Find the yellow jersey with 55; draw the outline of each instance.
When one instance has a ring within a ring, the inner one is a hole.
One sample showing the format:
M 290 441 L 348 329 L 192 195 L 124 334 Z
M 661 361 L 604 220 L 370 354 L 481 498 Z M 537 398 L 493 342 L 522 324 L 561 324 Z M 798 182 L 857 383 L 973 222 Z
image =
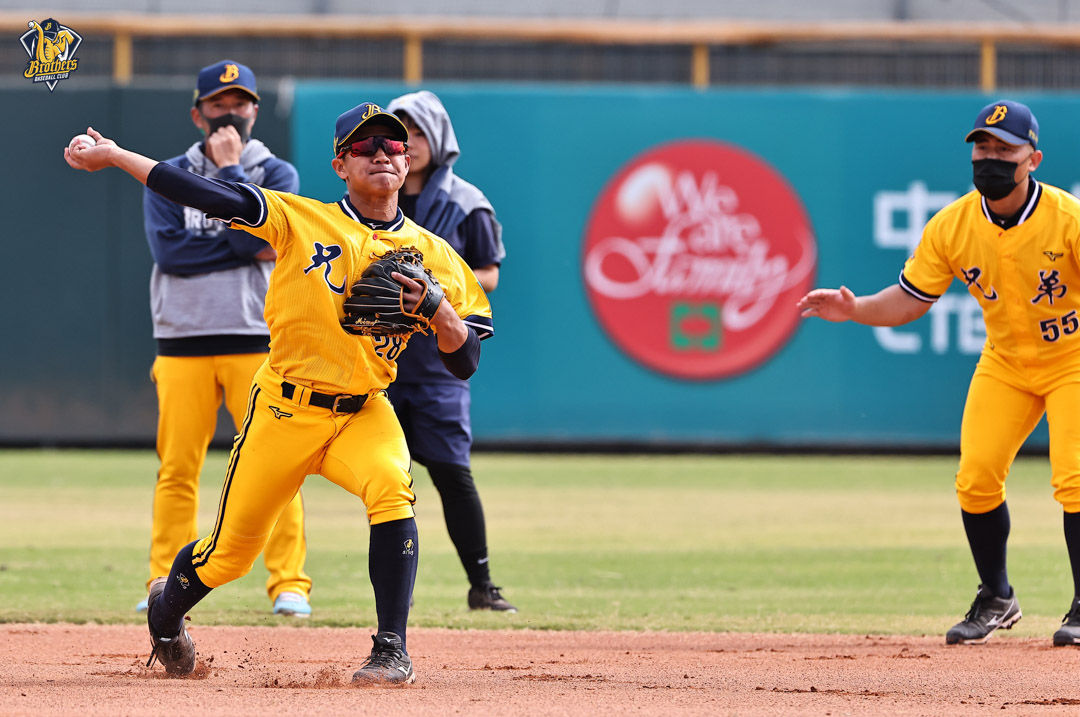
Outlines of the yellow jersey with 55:
M 915 253 L 905 264 L 900 280 L 904 290 L 924 301 L 932 302 L 942 295 L 954 277 L 963 282 L 982 307 L 988 339 L 986 348 L 1019 370 L 1052 366 L 1059 367 L 1064 360 L 1080 362 L 1080 200 L 1059 188 L 1039 183 L 1016 225 L 1006 230 L 991 221 L 980 193 L 972 191 L 944 208 L 928 222 Z

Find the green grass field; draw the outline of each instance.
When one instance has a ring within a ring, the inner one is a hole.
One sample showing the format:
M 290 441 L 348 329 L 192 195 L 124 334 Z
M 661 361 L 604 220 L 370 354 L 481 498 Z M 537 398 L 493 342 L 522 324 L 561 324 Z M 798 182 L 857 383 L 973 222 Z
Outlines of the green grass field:
M 478 454 L 473 467 L 485 506 L 494 577 L 521 611 L 517 616 L 466 611 L 466 581 L 443 525 L 439 499 L 422 468 L 417 474 L 421 558 L 411 625 L 462 628 L 518 627 L 539 629 L 752 631 L 940 634 L 965 613 L 979 582 L 967 550 L 952 484 L 955 460 L 947 457 L 710 456 L 612 456 Z M 0 451 L 0 622 L 49 621 L 140 623 L 132 608 L 143 595 L 156 455 L 151 451 Z M 1072 596 L 1059 507 L 1052 499 L 1046 459 L 1018 459 L 1008 485 L 1013 526 L 1009 571 L 1026 616 L 1012 634 L 1046 637 L 1055 629 Z M 367 527 L 362 502 L 316 475 L 304 487 L 309 548 L 307 570 L 314 580 L 312 625 L 373 625 L 374 611 L 366 564 Z M 248 577 L 214 591 L 192 614 L 201 624 L 275 624 L 263 586 L 267 574 L 260 559 Z M 199 528 L 209 530 L 227 454 L 212 451 L 204 473 Z

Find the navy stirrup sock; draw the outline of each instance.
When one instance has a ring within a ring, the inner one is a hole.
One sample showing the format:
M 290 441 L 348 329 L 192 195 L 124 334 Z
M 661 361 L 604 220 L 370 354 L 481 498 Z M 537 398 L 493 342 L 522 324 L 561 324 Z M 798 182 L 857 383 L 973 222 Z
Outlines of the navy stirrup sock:
M 1074 600 L 1080 600 L 1080 513 L 1072 513 L 1064 512 L 1063 517 L 1065 540 L 1069 556 L 1074 584 Z
M 418 535 L 415 519 L 409 518 L 371 526 L 369 544 L 369 576 L 374 590 L 378 623 L 378 632 L 393 632 L 401 638 L 402 648 L 406 653 L 406 628 L 410 603 L 418 561 Z
M 175 558 L 165 585 L 164 591 L 156 601 L 150 614 L 154 631 L 160 636 L 171 637 L 179 634 L 185 616 L 190 609 L 208 594 L 212 589 L 203 584 L 192 565 L 193 551 L 196 542 L 192 542 L 181 549 Z
M 996 596 L 1004 598 L 1011 596 L 1011 588 L 1008 581 L 1006 563 L 1006 550 L 1011 524 L 1007 505 L 1004 503 L 988 513 L 975 514 L 962 511 L 963 523 L 973 558 L 982 584 L 993 591 Z

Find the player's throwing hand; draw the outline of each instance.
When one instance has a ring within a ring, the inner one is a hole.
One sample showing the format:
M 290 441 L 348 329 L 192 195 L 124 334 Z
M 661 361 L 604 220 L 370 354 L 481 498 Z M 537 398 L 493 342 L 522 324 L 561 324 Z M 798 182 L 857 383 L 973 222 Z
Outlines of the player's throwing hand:
M 76 144 L 73 148 L 69 146 L 64 148 L 64 158 L 71 167 L 91 172 L 96 171 L 112 165 L 110 159 L 111 150 L 116 146 L 115 142 L 105 137 L 89 126 L 86 133 L 96 141 L 95 145 Z
M 842 285 L 838 290 L 830 289 L 814 289 L 797 302 L 797 308 L 801 313 L 802 317 L 817 317 L 828 321 L 839 322 L 850 320 L 854 314 L 856 298 L 852 291 Z

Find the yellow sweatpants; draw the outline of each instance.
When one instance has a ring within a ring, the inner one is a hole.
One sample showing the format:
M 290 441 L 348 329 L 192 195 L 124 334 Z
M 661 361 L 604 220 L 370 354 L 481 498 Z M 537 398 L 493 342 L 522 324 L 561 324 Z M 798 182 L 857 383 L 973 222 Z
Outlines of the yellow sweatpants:
M 266 358 L 266 353 L 196 357 L 158 356 L 151 372 L 157 389 L 159 409 L 157 449 L 161 464 L 154 493 L 149 581 L 168 574 L 176 553 L 184 546 L 197 538 L 198 486 L 208 447 L 216 429 L 218 411 L 223 399 L 239 433 L 246 411 L 253 375 Z M 303 570 L 306 557 L 306 542 L 302 500 L 298 491 L 283 508 L 266 544 L 264 560 L 269 573 L 266 588 L 272 602 L 283 590 L 310 594 L 311 579 Z

